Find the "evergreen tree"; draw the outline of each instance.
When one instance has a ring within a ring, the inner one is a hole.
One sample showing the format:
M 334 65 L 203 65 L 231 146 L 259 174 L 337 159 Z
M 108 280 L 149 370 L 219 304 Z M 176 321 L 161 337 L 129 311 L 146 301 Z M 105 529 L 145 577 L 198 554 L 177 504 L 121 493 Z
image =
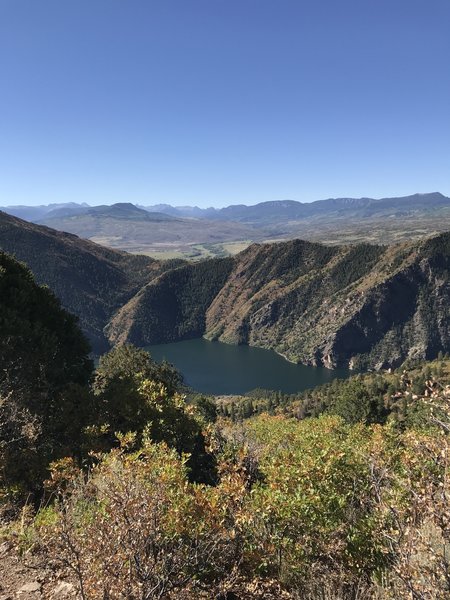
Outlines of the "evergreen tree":
M 92 409 L 88 387 L 93 365 L 89 357 L 89 344 L 78 327 L 76 318 L 60 307 L 60 303 L 48 288 L 36 284 L 31 273 L 25 266 L 6 254 L 0 252 L 0 474 L 4 485 L 18 485 L 28 490 L 39 487 L 49 462 L 69 452 L 75 454 L 80 452 L 82 429 L 89 421 Z

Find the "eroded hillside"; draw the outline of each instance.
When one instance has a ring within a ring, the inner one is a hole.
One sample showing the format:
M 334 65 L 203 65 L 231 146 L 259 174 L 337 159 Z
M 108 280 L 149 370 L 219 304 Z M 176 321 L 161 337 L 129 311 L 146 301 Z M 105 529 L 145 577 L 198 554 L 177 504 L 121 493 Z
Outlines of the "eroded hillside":
M 204 335 L 209 338 L 235 344 L 247 344 L 274 349 L 293 361 L 316 365 L 378 368 L 398 363 L 410 356 L 428 358 L 450 347 L 449 318 L 449 233 L 418 244 L 405 244 L 389 247 L 367 245 L 331 247 L 296 240 L 289 242 L 266 245 L 253 245 L 233 259 L 211 261 L 180 268 L 154 280 L 117 315 L 109 329 L 112 341 L 128 341 L 144 345 Z

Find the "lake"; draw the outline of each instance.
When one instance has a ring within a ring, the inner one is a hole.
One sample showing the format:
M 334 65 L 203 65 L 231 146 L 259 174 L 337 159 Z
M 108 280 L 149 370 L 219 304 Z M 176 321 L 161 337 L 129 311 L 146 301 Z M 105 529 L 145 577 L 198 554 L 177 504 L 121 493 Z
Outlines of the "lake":
M 294 364 L 287 361 L 273 351 L 241 345 L 237 346 L 216 342 L 211 342 L 204 339 L 196 339 L 166 344 L 154 345 L 146 347 L 156 361 L 160 361 L 164 359 L 171 363 L 183 374 L 186 384 L 200 392 L 214 395 L 243 394 L 253 389 L 258 388 L 294 393 L 329 382 L 336 378 L 344 378 L 350 376 L 350 371 L 343 369 L 330 370 L 323 367 L 313 367 Z

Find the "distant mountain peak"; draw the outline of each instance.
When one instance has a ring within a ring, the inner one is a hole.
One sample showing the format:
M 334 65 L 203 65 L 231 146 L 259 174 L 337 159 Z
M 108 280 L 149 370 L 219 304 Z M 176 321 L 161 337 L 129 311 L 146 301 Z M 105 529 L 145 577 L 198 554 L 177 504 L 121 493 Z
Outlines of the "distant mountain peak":
M 132 208 L 130 209 L 138 208 L 138 210 L 142 210 L 135 205 L 129 202 L 118 202 L 120 203 L 115 203 L 111 205 L 111 207 L 115 207 Z
M 161 212 L 150 212 L 131 203 L 125 202 L 109 205 L 105 205 L 90 207 L 85 214 L 103 218 L 109 218 L 127 220 L 154 221 L 169 221 L 176 218 Z

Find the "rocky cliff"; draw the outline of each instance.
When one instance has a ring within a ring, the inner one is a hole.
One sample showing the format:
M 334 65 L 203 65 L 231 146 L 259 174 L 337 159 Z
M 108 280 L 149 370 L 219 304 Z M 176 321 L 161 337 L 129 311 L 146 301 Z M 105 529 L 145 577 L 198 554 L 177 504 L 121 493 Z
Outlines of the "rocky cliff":
M 129 341 L 143 345 L 204 335 L 208 338 L 234 344 L 247 344 L 274 349 L 290 360 L 314 365 L 382 368 L 400 363 L 407 357 L 431 357 L 450 348 L 449 284 L 450 234 L 443 234 L 427 241 L 388 247 L 366 245 L 331 247 L 296 240 L 283 243 L 252 246 L 235 258 L 189 265 L 163 275 L 149 284 L 116 315 L 108 329 L 111 341 Z

